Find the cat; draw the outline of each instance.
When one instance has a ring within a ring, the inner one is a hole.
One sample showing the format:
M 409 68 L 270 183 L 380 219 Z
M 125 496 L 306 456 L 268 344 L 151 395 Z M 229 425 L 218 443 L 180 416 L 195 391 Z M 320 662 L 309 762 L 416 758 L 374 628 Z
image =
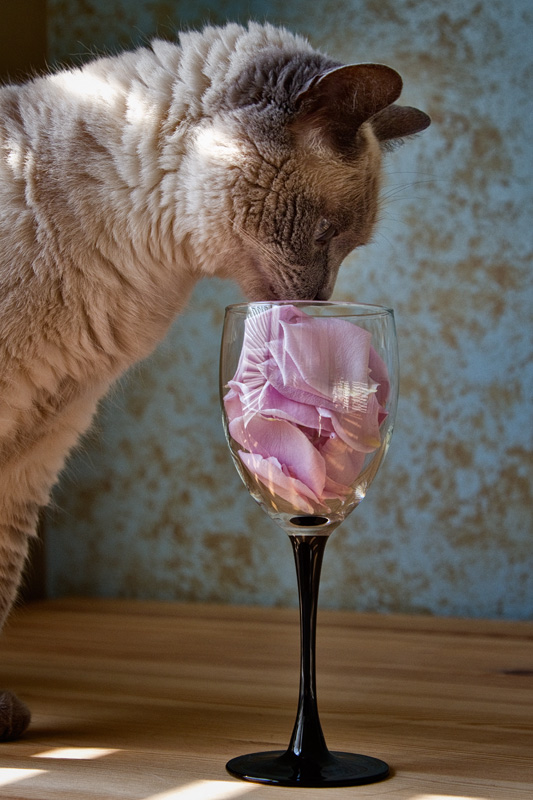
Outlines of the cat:
M 403 84 L 396 71 L 381 64 L 344 65 L 313 49 L 306 39 L 266 23 L 207 28 L 182 34 L 176 43 L 159 40 L 131 52 L 95 58 L 87 64 L 0 88 L 0 626 L 4 622 L 17 594 L 29 542 L 68 452 L 89 425 L 99 398 L 125 369 L 150 353 L 183 308 L 197 280 L 211 275 L 234 280 L 248 299 L 329 299 L 339 266 L 349 252 L 370 240 L 378 215 L 382 152 L 395 142 L 427 128 L 430 118 L 420 110 L 395 105 Z M 0 741 L 19 737 L 29 723 L 29 710 L 7 691 L 0 698 Z

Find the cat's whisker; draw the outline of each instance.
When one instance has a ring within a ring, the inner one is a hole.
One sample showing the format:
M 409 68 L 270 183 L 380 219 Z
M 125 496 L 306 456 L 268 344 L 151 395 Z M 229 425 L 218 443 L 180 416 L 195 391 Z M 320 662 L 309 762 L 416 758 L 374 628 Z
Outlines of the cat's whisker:
M 418 187 L 430 188 L 434 186 L 435 181 L 433 179 L 421 180 L 411 181 L 404 183 L 388 185 L 387 187 L 383 189 L 381 194 L 382 198 L 387 198 L 388 196 L 411 190 Z

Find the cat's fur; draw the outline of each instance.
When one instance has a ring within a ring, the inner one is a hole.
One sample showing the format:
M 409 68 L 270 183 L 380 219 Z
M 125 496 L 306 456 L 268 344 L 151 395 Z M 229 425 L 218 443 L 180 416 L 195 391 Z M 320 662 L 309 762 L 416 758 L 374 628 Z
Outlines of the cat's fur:
M 196 281 L 208 275 L 234 279 L 250 299 L 325 299 L 330 296 L 340 262 L 354 248 L 369 241 L 377 215 L 382 143 L 423 130 L 430 122 L 424 113 L 394 105 L 402 84 L 396 72 L 379 64 L 345 68 L 282 29 L 252 23 L 246 29 L 235 24 L 182 35 L 179 45 L 161 41 L 127 54 L 97 59 L 87 65 L 0 89 L 0 626 L 15 599 L 30 537 L 34 535 L 38 516 L 68 452 L 90 421 L 98 399 L 129 365 L 150 353 L 184 305 Z M 15 721 L 0 718 L 0 739 L 16 737 L 26 725 L 15 705 Z

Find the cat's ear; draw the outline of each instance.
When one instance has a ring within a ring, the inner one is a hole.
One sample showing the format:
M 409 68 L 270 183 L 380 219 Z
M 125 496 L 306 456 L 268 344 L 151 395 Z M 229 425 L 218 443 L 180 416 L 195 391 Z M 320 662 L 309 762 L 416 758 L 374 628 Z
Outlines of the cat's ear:
M 386 65 L 369 63 L 336 67 L 316 76 L 306 83 L 295 97 L 296 115 L 292 127 L 295 132 L 312 131 L 348 156 L 356 147 L 357 132 L 363 123 L 377 118 L 380 132 L 377 138 L 389 139 L 407 135 L 407 132 L 393 134 L 394 130 L 408 130 L 408 120 L 414 120 L 408 113 L 401 122 L 394 111 L 389 117 L 385 112 L 398 107 L 392 105 L 402 91 L 402 79 L 396 71 Z
M 379 141 L 385 143 L 418 133 L 424 130 L 430 125 L 431 121 L 428 115 L 416 108 L 404 106 L 400 106 L 393 104 L 374 115 L 370 121 L 374 132 Z

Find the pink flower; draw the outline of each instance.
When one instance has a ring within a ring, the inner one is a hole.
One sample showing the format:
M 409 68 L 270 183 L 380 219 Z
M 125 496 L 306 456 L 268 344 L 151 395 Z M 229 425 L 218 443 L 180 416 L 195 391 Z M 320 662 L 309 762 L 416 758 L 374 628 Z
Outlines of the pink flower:
M 283 305 L 273 307 L 246 319 L 243 345 L 237 370 L 224 399 L 230 436 L 244 449 L 237 451 L 245 468 L 273 494 L 285 500 L 301 513 L 317 513 L 331 500 L 343 499 L 350 494 L 352 485 L 363 468 L 365 455 L 380 447 L 380 426 L 386 416 L 384 408 L 390 390 L 386 366 L 371 345 L 371 334 L 348 321 L 333 317 L 311 317 L 294 306 Z

